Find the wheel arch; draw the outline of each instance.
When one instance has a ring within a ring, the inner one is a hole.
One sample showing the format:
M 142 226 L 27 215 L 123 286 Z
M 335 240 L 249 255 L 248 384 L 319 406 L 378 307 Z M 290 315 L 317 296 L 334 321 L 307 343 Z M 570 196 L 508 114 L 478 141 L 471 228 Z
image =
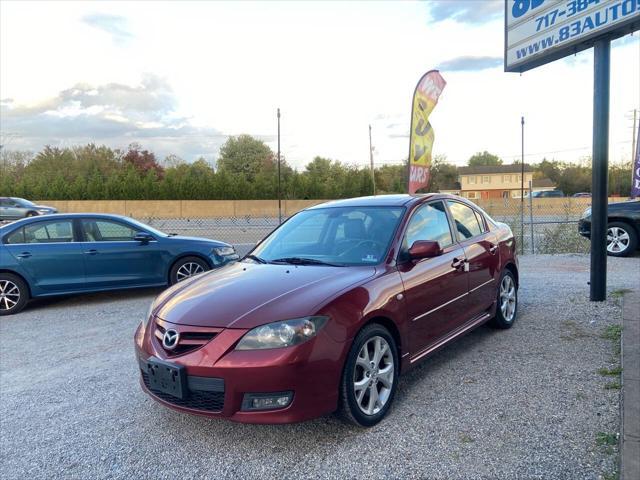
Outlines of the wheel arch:
M 384 326 L 391 334 L 396 344 L 396 347 L 398 351 L 398 367 L 401 371 L 402 360 L 402 356 L 403 348 L 402 339 L 398 327 L 394 321 L 387 316 L 381 315 L 375 315 L 362 324 L 356 335 L 363 329 L 369 325 L 374 324 L 378 324 Z
M 33 298 L 32 292 L 31 290 L 31 286 L 28 280 L 21 274 L 15 271 L 8 269 L 4 268 L 0 268 L 0 274 L 5 273 L 13 275 L 19 278 L 24 282 L 27 287 L 29 298 Z
M 513 262 L 509 261 L 505 266 L 504 269 L 509 271 L 514 275 L 516 284 L 516 287 L 519 288 L 519 274 L 517 266 Z
M 607 224 L 614 223 L 614 222 L 619 223 L 623 223 L 633 229 L 637 236 L 640 237 L 640 227 L 637 226 L 633 220 L 626 217 L 610 216 L 607 220 Z

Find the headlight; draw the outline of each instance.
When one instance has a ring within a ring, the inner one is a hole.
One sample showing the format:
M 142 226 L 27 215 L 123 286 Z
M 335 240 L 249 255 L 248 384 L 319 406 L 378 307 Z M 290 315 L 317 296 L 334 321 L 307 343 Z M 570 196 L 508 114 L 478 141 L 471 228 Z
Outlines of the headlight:
M 585 218 L 591 215 L 592 210 L 591 207 L 589 207 L 583 212 L 581 218 Z
M 224 257 L 232 256 L 236 255 L 236 252 L 233 246 L 226 246 L 224 247 L 217 247 L 213 248 L 213 253 L 214 253 L 219 256 Z
M 247 350 L 281 348 L 296 345 L 304 342 L 314 337 L 317 333 L 325 324 L 329 317 L 322 316 L 312 316 L 302 318 L 272 323 L 260 326 L 253 329 L 246 333 L 236 347 L 236 350 Z

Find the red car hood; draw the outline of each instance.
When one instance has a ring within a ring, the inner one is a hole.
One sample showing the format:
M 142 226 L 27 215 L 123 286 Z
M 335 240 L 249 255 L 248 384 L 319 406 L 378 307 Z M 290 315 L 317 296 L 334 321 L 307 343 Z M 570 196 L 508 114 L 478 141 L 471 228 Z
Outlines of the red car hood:
M 375 267 L 339 267 L 257 264 L 238 262 L 207 273 L 192 280 L 177 285 L 160 295 L 157 301 L 156 315 L 163 320 L 177 324 L 199 326 L 242 328 L 251 328 L 274 321 L 297 318 L 313 314 L 320 304 L 348 287 L 361 283 L 375 274 Z

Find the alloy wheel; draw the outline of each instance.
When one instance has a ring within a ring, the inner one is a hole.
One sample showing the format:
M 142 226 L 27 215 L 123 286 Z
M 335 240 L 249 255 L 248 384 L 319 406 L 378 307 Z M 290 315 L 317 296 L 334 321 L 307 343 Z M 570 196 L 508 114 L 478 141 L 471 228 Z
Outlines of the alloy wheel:
M 607 234 L 607 251 L 611 253 L 621 253 L 625 251 L 629 246 L 630 242 L 630 236 L 628 232 L 621 228 L 616 226 L 608 227 Z
M 15 307 L 18 303 L 20 299 L 21 294 L 19 288 L 16 284 L 11 281 L 7 280 L 0 280 L 0 310 L 8 311 Z
M 500 286 L 500 306 L 503 318 L 507 322 L 512 322 L 515 315 L 517 298 L 515 284 L 513 278 L 509 275 L 505 275 Z
M 176 274 L 176 278 L 177 282 L 179 282 L 198 274 L 202 273 L 206 270 L 200 264 L 193 262 L 186 262 L 177 270 Z
M 360 410 L 367 415 L 376 415 L 385 405 L 391 396 L 394 376 L 394 356 L 388 343 L 382 336 L 374 336 L 367 340 L 361 348 L 357 357 L 353 374 L 353 386 L 356 402 Z

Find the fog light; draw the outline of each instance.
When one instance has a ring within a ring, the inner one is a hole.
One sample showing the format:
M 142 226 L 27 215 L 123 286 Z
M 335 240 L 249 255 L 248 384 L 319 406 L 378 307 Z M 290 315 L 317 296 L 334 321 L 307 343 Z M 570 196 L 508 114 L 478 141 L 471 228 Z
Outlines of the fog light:
M 286 407 L 290 404 L 294 393 L 288 390 L 287 392 L 263 393 L 248 393 L 244 395 L 242 403 L 242 411 L 263 410 L 267 410 L 278 409 Z

